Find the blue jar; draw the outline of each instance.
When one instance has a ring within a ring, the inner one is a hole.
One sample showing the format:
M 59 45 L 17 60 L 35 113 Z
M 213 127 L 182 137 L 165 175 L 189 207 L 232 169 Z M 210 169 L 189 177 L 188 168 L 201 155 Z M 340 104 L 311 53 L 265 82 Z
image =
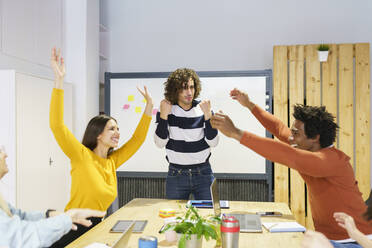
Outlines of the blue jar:
M 139 238 L 138 243 L 138 247 L 141 248 L 157 248 L 157 246 L 158 242 L 156 237 L 152 236 L 143 236 Z

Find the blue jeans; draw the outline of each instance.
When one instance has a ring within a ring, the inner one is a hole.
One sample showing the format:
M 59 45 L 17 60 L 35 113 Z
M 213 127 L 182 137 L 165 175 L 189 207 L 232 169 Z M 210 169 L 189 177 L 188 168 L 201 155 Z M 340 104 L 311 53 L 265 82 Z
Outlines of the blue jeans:
M 205 165 L 197 166 L 179 166 L 169 165 L 169 169 L 166 181 L 166 195 L 167 199 L 174 199 L 185 200 L 189 199 L 190 194 L 193 194 L 196 200 L 211 200 L 210 186 L 214 178 L 211 168 L 210 164 L 206 163 Z
M 331 240 L 331 245 L 332 243 L 333 247 L 338 248 L 362 248 L 362 246 L 361 246 L 357 243 L 356 242 L 350 243 L 338 243 Z

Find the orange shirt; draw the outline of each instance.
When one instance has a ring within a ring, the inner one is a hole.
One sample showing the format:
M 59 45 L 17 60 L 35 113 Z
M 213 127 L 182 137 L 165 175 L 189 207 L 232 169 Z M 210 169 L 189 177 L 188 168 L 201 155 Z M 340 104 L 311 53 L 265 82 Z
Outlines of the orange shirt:
M 307 151 L 291 147 L 288 143 L 288 138 L 291 134 L 290 129 L 274 116 L 257 106 L 251 111 L 265 128 L 281 141 L 277 141 L 272 139 L 260 137 L 246 131 L 239 142 L 262 156 L 274 162 L 280 163 L 298 171 L 307 184 L 315 230 L 324 233 L 329 239 L 336 240 L 349 238 L 346 230 L 339 226 L 333 218 L 333 212 L 344 212 L 353 217 L 359 230 L 365 234 L 372 234 L 372 226 L 368 222 L 363 219 L 362 214 L 366 211 L 367 207 L 362 199 L 362 195 L 358 188 L 354 175 L 353 169 L 349 162 L 350 158 L 341 151 L 333 147 L 323 148 L 316 152 Z

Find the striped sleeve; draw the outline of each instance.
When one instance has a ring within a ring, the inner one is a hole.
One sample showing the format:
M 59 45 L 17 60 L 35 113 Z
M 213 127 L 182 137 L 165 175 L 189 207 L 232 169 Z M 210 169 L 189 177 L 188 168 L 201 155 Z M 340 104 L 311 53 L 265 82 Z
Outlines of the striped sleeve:
M 160 117 L 160 112 L 158 112 L 156 116 L 156 128 L 154 136 L 154 141 L 157 147 L 158 146 L 159 148 L 163 148 L 167 143 L 169 139 L 168 121 L 161 118 Z

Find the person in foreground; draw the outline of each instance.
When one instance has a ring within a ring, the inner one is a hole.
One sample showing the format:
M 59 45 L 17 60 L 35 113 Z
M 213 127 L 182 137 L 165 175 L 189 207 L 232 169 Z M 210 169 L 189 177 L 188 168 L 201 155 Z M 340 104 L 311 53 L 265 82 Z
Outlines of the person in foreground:
M 228 115 L 217 113 L 211 119 L 211 125 L 227 136 L 233 138 L 262 156 L 274 162 L 280 163 L 298 171 L 301 176 L 307 184 L 311 208 L 315 230 L 325 234 L 328 239 L 339 240 L 348 238 L 348 234 L 342 227 L 338 225 L 333 217 L 334 212 L 344 212 L 353 217 L 359 230 L 366 234 L 372 234 L 372 227 L 361 217 L 367 207 L 363 200 L 354 176 L 353 168 L 350 164 L 348 156 L 333 146 L 335 140 L 338 127 L 334 121 L 334 117 L 322 107 L 295 105 L 293 115 L 295 119 L 290 129 L 278 119 L 251 102 L 247 94 L 235 88 L 229 93 L 233 100 L 237 100 L 242 106 L 247 107 L 264 127 L 281 141 L 260 137 L 247 131 L 243 131 L 236 127 Z
M 65 209 L 66 210 L 74 208 L 89 208 L 104 211 L 108 209 L 117 196 L 117 183 L 116 170 L 138 150 L 145 140 L 150 123 L 153 105 L 151 96 L 148 92 L 146 86 L 143 91 L 138 89 L 146 101 L 146 106 L 141 119 L 134 133 L 130 139 L 118 149 L 114 151 L 118 144 L 120 136 L 118 125 L 114 118 L 104 115 L 100 115 L 92 118 L 88 124 L 81 144 L 66 126 L 63 119 L 63 99 L 64 97 L 63 84 L 65 73 L 64 61 L 55 48 L 52 50 L 51 63 L 55 76 L 55 86 L 52 93 L 50 108 L 50 127 L 58 144 L 63 151 L 71 159 L 71 186 L 70 199 Z M 89 228 L 79 228 L 78 231 L 72 231 L 65 236 L 56 244 L 52 247 L 64 247 L 88 230 Z M 102 219 L 94 218 L 92 227 L 99 223 Z
M 6 202 L 0 194 L 0 246 L 5 247 L 19 248 L 26 247 L 30 248 L 39 247 L 48 247 L 51 245 L 72 229 L 77 230 L 77 224 L 85 226 L 89 226 L 92 224 L 88 217 L 103 217 L 106 213 L 101 211 L 97 211 L 88 209 L 71 209 L 65 212 L 51 211 L 48 210 L 47 213 L 39 212 L 25 212 L 15 208 Z M 6 163 L 7 153 L 0 147 L 0 178 L 1 180 L 8 171 L 8 168 Z
M 343 243 L 338 243 L 334 241 L 329 241 L 322 233 L 311 231 L 306 231 L 302 244 L 302 248 L 333 248 L 331 247 L 340 248 L 361 248 L 359 247 L 368 248 L 372 248 L 372 241 L 357 228 L 355 224 L 354 219 L 350 216 L 344 213 L 335 213 L 334 217 L 338 224 L 339 225 L 346 230 L 350 238 L 357 242 Z M 367 211 L 364 216 L 368 222 L 372 219 L 372 205 L 369 205 Z
M 160 113 L 158 112 L 156 121 L 157 125 L 154 137 L 155 144 L 160 148 L 166 148 L 166 158 L 169 163 L 169 168 L 166 183 L 166 197 L 169 199 L 189 199 L 190 194 L 194 194 L 194 199 L 199 200 L 204 200 L 211 199 L 210 190 L 210 186 L 213 180 L 213 175 L 209 159 L 211 152 L 211 147 L 217 146 L 219 137 L 217 131 L 211 127 L 210 118 L 212 115 L 210 100 L 199 101 L 195 100 L 199 95 L 201 90 L 201 83 L 199 78 L 195 71 L 187 68 L 182 68 L 175 71 L 170 75 L 165 83 L 165 99 L 160 102 Z

